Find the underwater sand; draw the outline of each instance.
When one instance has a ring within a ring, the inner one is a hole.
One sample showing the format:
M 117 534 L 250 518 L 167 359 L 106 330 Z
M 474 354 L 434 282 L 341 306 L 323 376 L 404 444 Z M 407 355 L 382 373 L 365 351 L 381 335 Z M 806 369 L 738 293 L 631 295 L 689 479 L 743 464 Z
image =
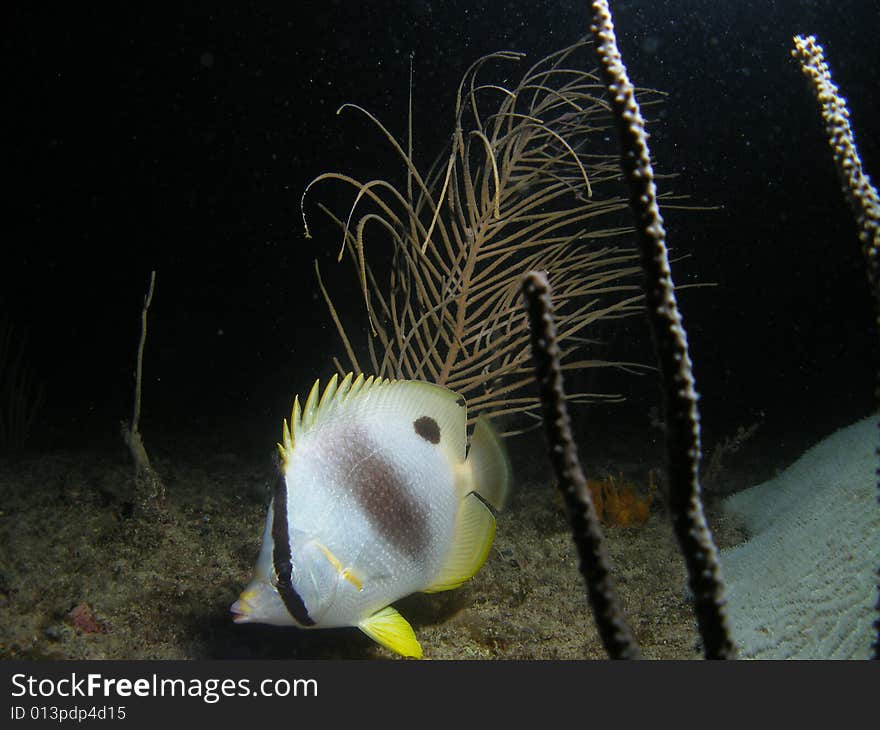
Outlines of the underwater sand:
M 146 520 L 132 514 L 132 467 L 121 444 L 104 452 L 61 453 L 0 463 L 0 659 L 50 659 L 385 658 L 392 656 L 355 629 L 312 631 L 232 623 L 228 608 L 249 578 L 258 549 L 273 470 L 270 457 L 248 459 L 232 454 L 170 458 L 159 449 L 152 454 L 153 464 L 165 480 L 170 497 L 162 519 Z M 540 434 L 518 438 L 514 455 L 518 482 L 508 509 L 499 516 L 495 545 L 485 566 L 468 584 L 452 592 L 408 597 L 396 604 L 413 625 L 428 659 L 573 659 L 606 658 L 589 610 L 561 500 L 548 476 Z M 644 654 L 650 658 L 685 659 L 701 657 L 699 643 L 685 585 L 685 572 L 662 501 L 662 483 L 646 524 L 605 530 L 620 595 Z M 632 481 L 662 463 L 655 448 L 592 463 L 593 474 L 622 473 Z M 733 545 L 744 537 L 736 527 L 717 520 L 710 499 L 707 511 L 720 546 Z M 757 476 L 738 478 L 741 487 L 757 482 Z

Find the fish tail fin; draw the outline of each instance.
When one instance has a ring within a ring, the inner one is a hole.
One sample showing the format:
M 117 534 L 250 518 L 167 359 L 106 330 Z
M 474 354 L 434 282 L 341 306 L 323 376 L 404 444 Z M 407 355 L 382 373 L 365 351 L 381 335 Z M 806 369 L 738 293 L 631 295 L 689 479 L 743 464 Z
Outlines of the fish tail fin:
M 506 448 L 500 437 L 487 419 L 480 417 L 476 421 L 466 461 L 470 462 L 473 481 L 472 489 L 497 512 L 504 508 L 510 492 L 512 480 L 512 470 Z
M 468 454 L 461 484 L 463 496 L 459 505 L 451 547 L 445 563 L 431 584 L 423 591 L 430 593 L 448 590 L 458 587 L 476 573 L 488 557 L 495 534 L 495 517 L 493 511 L 501 510 L 506 502 L 511 484 L 511 466 L 503 443 L 486 418 L 477 418 Z
M 470 579 L 479 569 L 488 557 L 495 534 L 495 518 L 491 510 L 473 491 L 465 496 L 459 506 L 451 547 L 445 563 L 430 585 L 423 591 L 427 593 L 432 593 L 454 589 Z

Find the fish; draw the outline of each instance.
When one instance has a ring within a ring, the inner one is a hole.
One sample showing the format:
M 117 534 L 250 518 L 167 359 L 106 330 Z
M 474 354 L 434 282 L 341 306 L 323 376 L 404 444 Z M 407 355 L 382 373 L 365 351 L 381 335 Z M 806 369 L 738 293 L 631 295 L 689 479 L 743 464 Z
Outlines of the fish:
M 357 627 L 380 645 L 403 657 L 421 658 L 424 652 L 410 624 L 391 604 L 415 592 L 433 593 L 457 588 L 478 572 L 487 558 L 495 536 L 496 514 L 506 505 L 513 477 L 505 444 L 486 418 L 476 418 L 468 446 L 466 400 L 450 389 L 424 381 L 387 379 L 348 373 L 341 381 L 334 374 L 322 392 L 317 379 L 302 407 L 296 396 L 289 424 L 285 419 L 278 448 L 281 459 L 252 579 L 230 609 L 235 623 L 261 623 L 307 629 Z

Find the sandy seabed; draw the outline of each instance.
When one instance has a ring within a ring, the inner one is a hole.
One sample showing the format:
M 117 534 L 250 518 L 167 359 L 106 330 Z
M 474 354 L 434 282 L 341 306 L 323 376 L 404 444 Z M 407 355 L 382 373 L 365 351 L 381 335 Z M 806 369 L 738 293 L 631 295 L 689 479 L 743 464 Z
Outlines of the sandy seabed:
M 231 453 L 184 459 L 152 458 L 167 486 L 169 498 L 164 512 L 152 519 L 137 516 L 132 505 L 132 468 L 122 448 L 105 452 L 68 452 L 0 462 L 0 659 L 222 659 L 383 658 L 393 656 L 355 629 L 313 630 L 232 624 L 229 608 L 249 578 L 259 546 L 273 471 L 271 459 L 247 460 Z M 577 659 L 605 657 L 587 601 L 561 499 L 549 479 L 536 434 L 533 458 L 519 450 L 518 482 L 508 508 L 499 516 L 495 544 L 484 568 L 462 588 L 439 594 L 410 596 L 395 604 L 415 629 L 427 659 Z M 646 658 L 699 659 L 700 648 L 684 570 L 660 491 L 645 525 L 605 530 L 620 597 Z M 714 512 L 707 508 L 719 545 L 736 544 L 744 535 Z M 626 462 L 605 463 L 599 473 L 647 474 L 645 454 Z

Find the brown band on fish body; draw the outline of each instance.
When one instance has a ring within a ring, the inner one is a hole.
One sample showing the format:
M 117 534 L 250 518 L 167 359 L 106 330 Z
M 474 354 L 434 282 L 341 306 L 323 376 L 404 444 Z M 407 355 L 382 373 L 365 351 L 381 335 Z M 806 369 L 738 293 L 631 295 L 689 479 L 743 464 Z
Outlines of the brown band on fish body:
M 352 494 L 377 533 L 383 536 L 397 549 L 411 559 L 420 560 L 424 558 L 429 547 L 430 533 L 427 512 L 408 488 L 405 476 L 398 471 L 392 463 L 384 459 L 378 446 L 362 429 L 348 428 L 341 436 L 354 466 L 349 476 Z
M 273 565 L 277 581 L 277 590 L 286 608 L 296 622 L 303 626 L 311 626 L 316 623 L 310 616 L 302 598 L 294 588 L 292 584 L 292 573 L 290 539 L 289 528 L 287 516 L 287 487 L 284 474 L 279 474 L 273 499 L 273 521 L 272 528 L 273 550 Z
M 441 435 L 439 426 L 436 420 L 428 416 L 422 416 L 412 423 L 416 433 L 425 440 L 433 444 L 439 444 Z

